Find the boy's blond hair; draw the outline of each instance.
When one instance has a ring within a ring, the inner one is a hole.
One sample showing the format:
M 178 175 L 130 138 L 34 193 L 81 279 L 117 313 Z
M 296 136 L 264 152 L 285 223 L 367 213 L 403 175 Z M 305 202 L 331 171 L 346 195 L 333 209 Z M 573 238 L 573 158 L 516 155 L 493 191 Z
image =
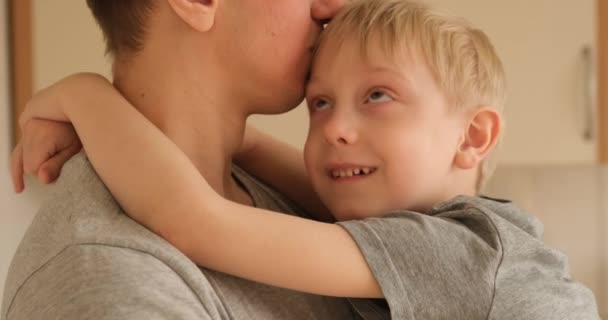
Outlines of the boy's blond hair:
M 461 18 L 440 13 L 419 2 L 404 0 L 354 0 L 333 19 L 320 38 L 318 48 L 329 42 L 333 45 L 339 45 L 347 40 L 357 41 L 360 45 L 362 54 L 366 56 L 378 44 L 392 58 L 399 58 L 400 54 L 416 52 L 422 56 L 430 69 L 452 108 L 478 108 L 484 106 L 494 107 L 501 114 L 504 108 L 506 80 L 502 64 L 493 46 L 486 35 Z M 480 167 L 477 188 L 478 193 L 494 171 L 495 163 L 493 151 Z

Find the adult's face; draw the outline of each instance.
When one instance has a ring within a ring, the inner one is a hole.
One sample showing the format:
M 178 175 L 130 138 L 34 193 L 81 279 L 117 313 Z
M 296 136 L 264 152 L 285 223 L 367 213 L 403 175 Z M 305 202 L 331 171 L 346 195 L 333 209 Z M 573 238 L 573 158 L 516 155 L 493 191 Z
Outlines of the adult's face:
M 249 99 L 254 113 L 262 113 L 269 114 L 286 112 L 299 104 L 304 96 L 306 79 L 312 60 L 313 47 L 323 27 L 349 0 L 225 0 L 218 10 L 218 19 L 225 31 L 220 40 L 224 62 L 239 86 L 239 94 Z

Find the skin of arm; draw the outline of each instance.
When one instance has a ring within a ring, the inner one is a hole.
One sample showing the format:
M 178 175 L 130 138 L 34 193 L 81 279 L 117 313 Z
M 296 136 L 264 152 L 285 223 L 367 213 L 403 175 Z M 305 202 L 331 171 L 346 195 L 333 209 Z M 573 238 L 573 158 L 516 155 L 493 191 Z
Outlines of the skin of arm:
M 21 126 L 33 118 L 72 122 L 92 164 L 113 195 L 131 217 L 169 241 L 197 264 L 222 272 L 266 284 L 314 294 L 343 297 L 379 298 L 383 295 L 364 257 L 348 232 L 338 225 L 314 221 L 242 205 L 224 199 L 212 189 L 183 152 L 157 128 L 142 115 L 101 76 L 81 74 L 70 77 L 38 94 L 29 104 L 21 118 Z
M 263 132 L 249 125 L 246 130 L 243 147 L 234 159 L 235 163 L 249 173 L 280 191 L 305 209 L 317 220 L 325 222 L 334 222 L 335 220 L 318 196 L 313 188 L 304 164 L 302 151 Z

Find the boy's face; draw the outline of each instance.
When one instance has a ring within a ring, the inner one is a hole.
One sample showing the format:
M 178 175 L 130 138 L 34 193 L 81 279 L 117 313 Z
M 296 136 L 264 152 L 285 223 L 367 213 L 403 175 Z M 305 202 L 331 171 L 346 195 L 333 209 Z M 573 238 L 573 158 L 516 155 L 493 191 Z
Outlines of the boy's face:
M 307 100 L 311 114 L 309 135 L 305 148 L 306 165 L 317 193 L 339 221 L 382 215 L 393 210 L 403 209 L 425 212 L 436 203 L 444 200 L 455 153 L 462 134 L 465 122 L 462 112 L 449 111 L 447 100 L 423 60 L 416 55 L 398 54 L 399 58 L 393 59 L 381 52 L 378 45 L 372 46 L 367 60 L 361 55 L 358 44 L 347 40 L 340 49 L 328 43 L 321 49 L 313 66 L 312 78 L 307 90 Z

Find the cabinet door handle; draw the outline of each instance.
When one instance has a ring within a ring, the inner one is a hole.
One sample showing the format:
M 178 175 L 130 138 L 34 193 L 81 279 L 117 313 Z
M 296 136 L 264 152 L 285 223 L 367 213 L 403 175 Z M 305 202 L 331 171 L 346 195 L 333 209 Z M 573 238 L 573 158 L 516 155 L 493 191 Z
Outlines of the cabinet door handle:
M 583 139 L 587 141 L 591 141 L 595 139 L 596 131 L 596 107 L 597 85 L 597 77 L 596 75 L 594 49 L 590 46 L 585 46 L 582 50 L 582 54 L 584 65 L 584 118 Z

